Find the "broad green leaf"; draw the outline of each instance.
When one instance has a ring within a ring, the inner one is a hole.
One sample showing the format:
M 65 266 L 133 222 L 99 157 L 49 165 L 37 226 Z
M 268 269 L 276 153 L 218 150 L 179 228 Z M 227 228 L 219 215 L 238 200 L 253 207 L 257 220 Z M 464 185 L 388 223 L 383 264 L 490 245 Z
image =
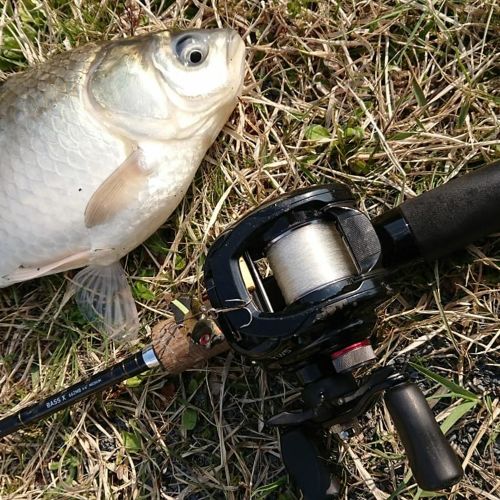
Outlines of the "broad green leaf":
M 459 115 L 457 123 L 457 125 L 460 129 L 464 124 L 467 116 L 468 116 L 470 105 L 470 101 L 466 100 L 461 106 Z
M 344 132 L 344 135 L 346 139 L 350 139 L 361 140 L 364 138 L 364 130 L 362 127 L 356 126 L 358 127 L 347 127 Z
M 188 393 L 191 395 L 195 393 L 199 386 L 200 385 L 198 381 L 193 377 L 189 382 L 188 387 Z
M 122 431 L 121 433 L 124 445 L 126 450 L 130 453 L 136 453 L 142 449 L 142 443 L 141 439 L 139 435 L 135 433 L 126 431 Z
M 168 253 L 168 246 L 158 233 L 154 233 L 145 243 L 153 252 L 157 253 L 164 254 Z
M 191 408 L 186 408 L 183 413 L 182 416 L 182 427 L 186 430 L 192 430 L 196 427 L 198 415 L 197 411 Z
M 311 126 L 306 129 L 305 135 L 306 139 L 313 141 L 324 141 L 331 138 L 331 134 L 325 127 L 316 124 Z
M 427 102 L 424 94 L 421 87 L 420 86 L 417 81 L 413 78 L 412 81 L 412 86 L 417 102 L 421 108 L 427 105 Z
M 153 300 L 155 299 L 155 295 L 147 286 L 147 285 L 139 281 L 134 284 L 134 290 L 136 297 L 142 300 Z
M 179 254 L 177 254 L 175 258 L 175 265 L 174 263 L 175 270 L 179 271 L 184 269 L 186 266 L 186 260 Z
M 460 420 L 463 416 L 474 408 L 478 403 L 475 401 L 468 401 L 461 404 L 454 409 L 443 422 L 441 425 L 441 431 L 445 434 L 451 429 L 456 422 Z
M 142 383 L 142 378 L 139 376 L 134 376 L 125 380 L 123 383 L 126 387 L 132 388 L 140 386 Z
M 363 160 L 354 160 L 356 161 L 349 162 L 349 168 L 355 173 L 359 175 L 360 174 L 365 174 L 369 172 L 370 168 L 369 169 L 369 164 Z
M 40 379 L 40 372 L 37 370 L 35 370 L 31 372 L 31 381 L 32 387 L 36 387 L 37 386 Z

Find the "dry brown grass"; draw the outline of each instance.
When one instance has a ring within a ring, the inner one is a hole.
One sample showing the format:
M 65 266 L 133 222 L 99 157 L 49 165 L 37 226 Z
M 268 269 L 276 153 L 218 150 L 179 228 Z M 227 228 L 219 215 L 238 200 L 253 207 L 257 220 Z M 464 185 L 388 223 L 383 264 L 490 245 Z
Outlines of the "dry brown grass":
M 165 292 L 201 292 L 202 263 L 207 247 L 222 230 L 243 213 L 276 195 L 303 186 L 335 180 L 346 182 L 360 199 L 360 207 L 373 216 L 416 194 L 437 186 L 481 163 L 498 157 L 498 36 L 500 11 L 494 0 L 458 1 L 250 1 L 130 1 L 124 2 L 72 0 L 8 0 L 0 5 L 0 77 L 42 60 L 54 52 L 89 41 L 172 27 L 235 27 L 245 38 L 248 48 L 246 88 L 237 110 L 208 155 L 186 198 L 164 228 L 127 258 L 127 269 L 134 284 L 142 321 L 141 344 L 148 344 L 150 327 L 165 316 Z M 147 376 L 137 388 L 117 387 L 2 441 L 0 448 L 0 490 L 2 498 L 129 498 L 230 499 L 295 498 L 280 461 L 276 430 L 264 426 L 264 421 L 298 393 L 286 378 L 267 374 L 232 354 L 211 362 L 207 368 L 170 378 L 158 372 Z M 414 266 L 399 276 L 391 299 L 380 307 L 376 336 L 380 360 L 415 361 L 479 396 L 448 432 L 465 467 L 465 479 L 450 492 L 450 498 L 498 499 L 500 483 L 495 476 L 500 390 L 494 369 L 498 369 L 500 243 L 493 237 L 431 267 Z M 127 350 L 104 343 L 82 320 L 71 304 L 59 309 L 66 283 L 59 275 L 0 290 L 0 413 L 32 403 L 125 355 Z M 418 498 L 422 496 L 411 479 L 404 485 L 408 467 L 386 411 L 380 404 L 362 420 L 363 432 L 348 443 L 330 443 L 344 487 L 342 498 L 390 498 Z M 469 400 L 413 370 L 413 375 L 432 399 L 440 422 Z M 195 429 L 186 431 L 186 419 L 197 414 Z

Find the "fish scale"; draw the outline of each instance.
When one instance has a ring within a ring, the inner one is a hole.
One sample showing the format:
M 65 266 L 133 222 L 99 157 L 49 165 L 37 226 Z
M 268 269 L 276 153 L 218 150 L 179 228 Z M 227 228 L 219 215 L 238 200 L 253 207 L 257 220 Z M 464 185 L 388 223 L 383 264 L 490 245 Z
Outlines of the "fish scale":
M 19 267 L 36 267 L 69 255 L 75 248 L 82 249 L 89 244 L 88 230 L 81 222 L 90 191 L 94 191 L 124 158 L 123 146 L 119 140 L 111 136 L 90 113 L 81 106 L 80 89 L 84 83 L 83 73 L 91 63 L 91 58 L 82 59 L 80 51 L 77 57 L 70 57 L 71 64 L 59 65 L 60 57 L 39 69 L 12 78 L 6 82 L 7 92 L 0 95 L 0 123 L 8 124 L 0 135 L 0 148 L 2 155 L 0 174 L 0 199 L 8 198 L 10 202 L 0 215 L 0 238 L 2 242 L 2 258 L 0 262 L 0 277 Z M 87 144 L 92 144 L 92 148 L 79 149 L 76 144 L 71 144 L 70 136 L 80 136 Z M 51 75 L 58 75 L 64 70 L 68 76 L 66 81 L 59 77 L 53 80 L 53 86 L 48 85 Z M 86 188 L 87 194 L 78 191 L 78 180 Z M 19 251 L 19 238 L 22 242 L 22 252 Z M 23 96 L 12 100 L 11 95 Z M 47 245 L 48 240 L 54 244 Z
M 79 305 L 106 321 L 127 316 L 128 326 L 138 322 L 125 314 L 135 308 L 130 291 L 122 288 L 125 281 L 118 260 L 149 237 L 168 217 L 183 197 L 205 153 L 234 108 L 243 78 L 244 44 L 233 30 L 197 30 L 173 35 L 162 32 L 125 40 L 92 44 L 57 55 L 46 63 L 10 77 L 0 88 L 0 287 L 45 275 L 85 266 L 91 266 L 74 277 L 77 287 L 85 284 L 85 292 L 80 294 Z M 189 60 L 192 49 L 202 55 Z M 112 311 L 95 311 L 97 304 Z M 193 86 L 193 81 L 200 81 L 199 89 Z M 118 330 L 112 325 L 112 334 Z

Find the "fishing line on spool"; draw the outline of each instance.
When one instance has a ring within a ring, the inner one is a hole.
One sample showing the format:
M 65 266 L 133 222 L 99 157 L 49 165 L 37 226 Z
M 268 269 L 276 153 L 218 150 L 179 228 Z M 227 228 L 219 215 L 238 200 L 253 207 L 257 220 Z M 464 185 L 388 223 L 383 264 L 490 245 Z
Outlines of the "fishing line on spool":
M 334 222 L 319 220 L 314 220 L 305 225 L 291 229 L 272 242 L 267 250 L 267 256 L 270 266 L 287 305 L 291 304 L 310 293 L 324 286 L 357 274 L 357 270 L 348 248 Z

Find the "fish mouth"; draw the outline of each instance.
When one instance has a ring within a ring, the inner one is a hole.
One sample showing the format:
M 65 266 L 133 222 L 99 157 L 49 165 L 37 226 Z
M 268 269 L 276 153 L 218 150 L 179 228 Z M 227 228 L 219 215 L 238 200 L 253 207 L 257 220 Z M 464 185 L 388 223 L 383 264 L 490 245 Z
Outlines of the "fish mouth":
M 239 82 L 238 88 L 236 90 L 235 95 L 239 94 L 243 84 L 245 68 L 245 45 L 243 40 L 237 32 L 233 30 L 229 30 L 230 32 L 227 42 L 227 50 L 226 54 L 228 67 L 233 68 L 233 73 L 235 80 Z

